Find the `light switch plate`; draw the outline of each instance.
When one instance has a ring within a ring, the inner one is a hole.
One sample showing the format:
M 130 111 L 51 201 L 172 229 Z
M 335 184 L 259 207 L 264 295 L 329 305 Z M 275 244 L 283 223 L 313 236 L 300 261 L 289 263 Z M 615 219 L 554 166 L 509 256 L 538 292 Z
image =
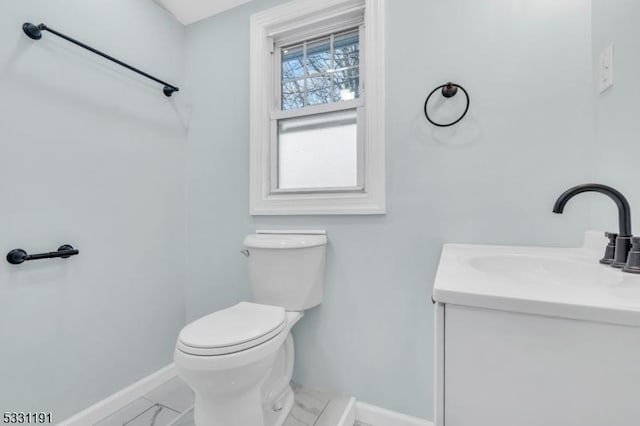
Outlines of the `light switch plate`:
M 599 59 L 599 73 L 598 77 L 599 81 L 599 88 L 600 94 L 613 86 L 613 73 L 614 51 L 614 46 L 615 45 L 611 44 L 601 51 Z

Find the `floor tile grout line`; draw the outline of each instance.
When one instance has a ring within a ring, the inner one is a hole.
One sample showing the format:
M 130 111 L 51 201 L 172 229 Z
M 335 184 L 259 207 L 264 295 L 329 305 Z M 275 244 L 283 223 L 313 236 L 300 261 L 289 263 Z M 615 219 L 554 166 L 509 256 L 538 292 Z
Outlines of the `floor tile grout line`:
M 174 426 L 177 422 L 182 420 L 189 412 L 194 410 L 194 405 L 192 405 L 178 416 L 170 423 L 166 426 Z
M 164 403 L 159 402 L 149 398 L 145 396 L 141 397 L 141 398 L 154 404 L 164 406 L 164 407 L 176 412 L 179 414 L 181 414 L 187 411 L 189 410 L 181 411 L 170 406 Z
M 126 420 L 123 424 L 123 426 L 125 426 L 133 422 L 133 421 L 141 416 L 151 409 L 155 407 L 155 404 L 142 411 L 135 416 L 127 421 Z
M 326 410 L 329 405 L 329 404 L 331 401 L 331 399 L 329 399 L 317 417 L 313 424 L 315 426 L 322 416 L 322 415 Z
M 129 425 L 130 424 L 135 420 L 140 417 L 148 411 L 157 407 L 165 408 L 176 413 L 176 414 L 180 415 L 181 413 L 174 410 L 159 403 L 154 402 L 147 399 L 148 398 L 141 397 L 141 398 L 153 403 L 154 405 L 151 406 L 134 417 L 124 423 L 123 422 L 123 426 Z

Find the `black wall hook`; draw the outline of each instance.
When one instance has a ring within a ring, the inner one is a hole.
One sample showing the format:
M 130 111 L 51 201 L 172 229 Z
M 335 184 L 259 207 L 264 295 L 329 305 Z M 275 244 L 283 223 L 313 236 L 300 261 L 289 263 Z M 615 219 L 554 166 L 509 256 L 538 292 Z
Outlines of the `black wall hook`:
M 57 251 L 30 255 L 24 250 L 19 248 L 11 250 L 6 257 L 7 261 L 12 264 L 20 264 L 26 261 L 43 259 L 54 258 L 67 258 L 71 256 L 79 254 L 79 250 L 74 248 L 70 245 L 61 245 Z
M 439 127 L 448 127 L 453 125 L 457 123 L 462 120 L 467 113 L 469 109 L 470 103 L 470 99 L 467 91 L 460 85 L 452 82 L 448 82 L 437 87 L 430 92 L 424 104 L 424 113 L 428 121 L 432 124 Z M 466 98 L 466 105 L 464 110 L 460 117 L 453 121 L 449 123 L 444 124 L 436 122 L 432 120 L 428 113 L 428 104 L 431 97 L 440 89 L 443 97 L 448 99 L 453 97 L 457 94 L 459 89 L 463 92 Z
M 446 98 L 450 98 L 456 95 L 458 90 L 456 85 L 450 82 L 449 82 L 441 89 L 442 95 Z

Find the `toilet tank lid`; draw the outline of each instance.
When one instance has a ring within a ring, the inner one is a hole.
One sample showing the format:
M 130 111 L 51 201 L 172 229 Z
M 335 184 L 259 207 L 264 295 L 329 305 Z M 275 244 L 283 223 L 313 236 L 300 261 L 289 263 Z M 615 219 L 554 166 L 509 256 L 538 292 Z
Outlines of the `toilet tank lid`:
M 262 233 L 248 235 L 244 240 L 244 245 L 249 248 L 283 249 L 307 248 L 321 246 L 328 244 L 326 235 L 316 234 L 294 234 L 274 233 L 272 234 Z

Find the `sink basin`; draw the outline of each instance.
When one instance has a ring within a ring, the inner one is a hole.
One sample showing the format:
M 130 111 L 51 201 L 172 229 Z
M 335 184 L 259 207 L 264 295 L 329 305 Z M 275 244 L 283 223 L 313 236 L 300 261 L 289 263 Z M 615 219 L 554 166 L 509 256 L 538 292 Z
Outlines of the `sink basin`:
M 469 265 L 480 273 L 486 274 L 503 280 L 507 280 L 514 285 L 576 286 L 583 287 L 589 285 L 605 286 L 620 283 L 623 279 L 622 273 L 609 267 L 605 267 L 592 259 L 584 260 L 579 260 L 568 258 L 559 258 L 530 255 L 504 254 L 500 255 L 486 255 L 469 258 Z
M 586 234 L 584 246 L 576 248 L 530 247 L 448 244 L 444 245 L 434 286 L 433 297 L 436 302 L 578 319 L 609 322 L 640 326 L 640 277 L 599 263 L 603 248 L 607 242 L 604 233 L 591 231 Z

